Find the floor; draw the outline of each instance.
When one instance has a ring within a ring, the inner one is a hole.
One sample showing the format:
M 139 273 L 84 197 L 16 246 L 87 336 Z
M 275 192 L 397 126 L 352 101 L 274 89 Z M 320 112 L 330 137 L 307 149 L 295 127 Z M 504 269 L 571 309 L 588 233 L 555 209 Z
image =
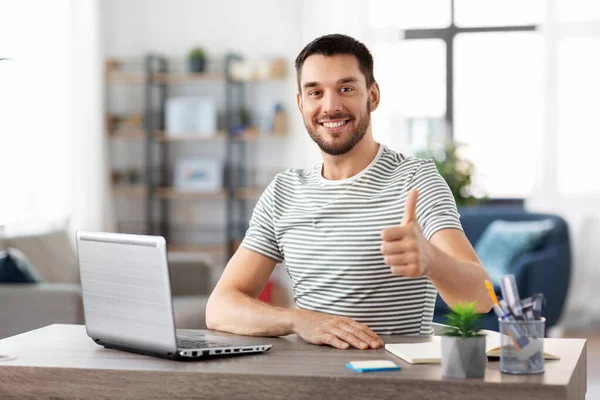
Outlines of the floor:
M 579 338 L 585 338 L 588 340 L 587 345 L 587 358 L 588 362 L 587 369 L 588 376 L 586 400 L 596 400 L 600 399 L 600 332 L 568 332 L 563 335 L 563 337 Z

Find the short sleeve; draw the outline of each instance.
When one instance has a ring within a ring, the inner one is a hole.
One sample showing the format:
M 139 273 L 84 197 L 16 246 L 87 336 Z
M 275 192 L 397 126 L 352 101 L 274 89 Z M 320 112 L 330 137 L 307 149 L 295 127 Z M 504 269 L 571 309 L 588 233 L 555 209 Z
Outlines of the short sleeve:
M 251 219 L 249 223 L 249 227 L 243 240 L 241 246 L 270 258 L 278 262 L 283 261 L 283 256 L 278 245 L 274 228 L 273 210 L 275 181 L 273 181 L 265 190 L 259 199 L 253 211 Z
M 429 240 L 438 231 L 444 229 L 454 229 L 463 230 L 455 201 L 449 186 L 437 170 L 435 163 L 431 160 L 424 160 L 415 173 L 409 183 L 408 191 L 416 188 L 419 192 L 417 205 L 417 219 L 423 231 L 424 236 Z

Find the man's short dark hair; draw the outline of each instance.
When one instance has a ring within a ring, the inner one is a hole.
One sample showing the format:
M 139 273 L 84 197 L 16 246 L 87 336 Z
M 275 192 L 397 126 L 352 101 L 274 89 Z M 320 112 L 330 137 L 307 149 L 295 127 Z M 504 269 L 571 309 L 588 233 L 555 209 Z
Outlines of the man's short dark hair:
M 367 87 L 369 87 L 375 82 L 373 70 L 373 58 L 367 47 L 361 42 L 349 36 L 341 34 L 328 34 L 320 37 L 312 41 L 300 52 L 296 59 L 295 64 L 299 92 L 301 91 L 300 84 L 300 77 L 302 68 L 305 61 L 309 56 L 317 54 L 327 56 L 350 54 L 355 56 L 358 61 L 360 70 L 366 78 Z

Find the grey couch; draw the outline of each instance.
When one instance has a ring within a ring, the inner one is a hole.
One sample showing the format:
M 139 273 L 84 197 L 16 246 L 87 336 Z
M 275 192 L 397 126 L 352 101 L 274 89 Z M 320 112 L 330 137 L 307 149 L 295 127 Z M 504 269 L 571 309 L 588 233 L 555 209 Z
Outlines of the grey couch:
M 0 339 L 30 330 L 56 323 L 73 324 L 84 324 L 83 309 L 76 254 L 65 231 L 55 231 L 38 235 L 0 238 L 0 250 L 8 248 L 25 256 L 35 268 L 43 283 L 27 284 L 0 284 Z M 198 329 L 205 328 L 205 310 L 207 300 L 216 280 L 212 272 L 216 269 L 204 261 L 186 261 L 170 262 L 171 285 L 176 326 L 180 328 Z

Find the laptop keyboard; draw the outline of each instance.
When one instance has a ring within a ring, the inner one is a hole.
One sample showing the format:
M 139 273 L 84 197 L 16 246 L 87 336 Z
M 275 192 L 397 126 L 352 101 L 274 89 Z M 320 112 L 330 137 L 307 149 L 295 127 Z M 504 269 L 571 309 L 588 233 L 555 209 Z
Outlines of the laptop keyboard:
M 192 340 L 183 338 L 177 337 L 177 347 L 186 349 L 203 348 L 214 348 L 227 347 L 231 347 L 231 344 L 212 341 L 208 341 L 197 339 Z

